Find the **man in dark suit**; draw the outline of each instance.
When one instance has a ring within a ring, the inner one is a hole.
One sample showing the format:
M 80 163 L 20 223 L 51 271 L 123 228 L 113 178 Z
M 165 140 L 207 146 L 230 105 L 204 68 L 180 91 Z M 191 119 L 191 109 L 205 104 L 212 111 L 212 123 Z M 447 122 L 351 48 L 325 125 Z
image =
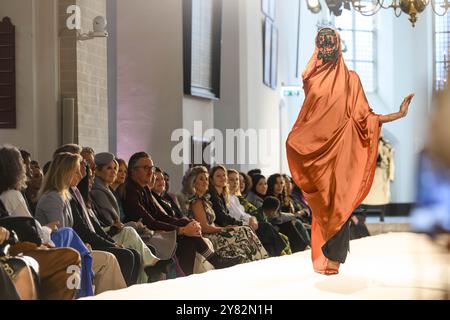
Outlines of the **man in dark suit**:
M 146 152 L 141 152 L 133 155 L 130 159 L 128 167 L 128 175 L 125 187 L 125 196 L 123 200 L 124 211 L 129 221 L 137 221 L 141 220 L 149 229 L 156 231 L 177 231 L 177 249 L 176 254 L 179 260 L 181 268 L 186 275 L 191 275 L 193 271 L 196 253 L 200 254 L 217 269 L 223 268 L 235 265 L 241 263 L 242 257 L 225 258 L 218 255 L 210 249 L 202 236 L 200 224 L 194 220 L 186 218 L 178 218 L 169 216 L 164 210 L 154 199 L 149 188 L 153 180 L 155 168 L 151 158 Z

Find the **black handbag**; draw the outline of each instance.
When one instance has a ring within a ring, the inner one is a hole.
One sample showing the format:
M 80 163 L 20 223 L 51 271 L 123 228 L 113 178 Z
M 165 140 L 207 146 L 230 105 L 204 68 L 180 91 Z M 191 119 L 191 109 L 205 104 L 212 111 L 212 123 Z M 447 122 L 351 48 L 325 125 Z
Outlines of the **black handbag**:
M 0 245 L 0 282 L 1 286 L 0 295 L 0 300 L 19 300 L 20 298 L 13 283 L 16 277 L 21 271 L 24 268 L 29 267 L 32 272 L 34 282 L 37 288 L 39 288 L 40 281 L 39 276 L 39 265 L 35 260 L 25 256 L 21 256 L 15 257 L 9 256 L 8 251 L 10 246 L 18 243 L 19 241 L 17 234 L 13 231 L 10 231 L 10 238 Z
M 21 242 L 29 242 L 34 243 L 38 246 L 42 246 L 42 241 L 40 236 L 38 230 L 35 219 L 30 217 L 6 217 L 4 218 L 0 218 L 0 227 L 4 227 L 10 231 L 15 231 L 18 237 Z

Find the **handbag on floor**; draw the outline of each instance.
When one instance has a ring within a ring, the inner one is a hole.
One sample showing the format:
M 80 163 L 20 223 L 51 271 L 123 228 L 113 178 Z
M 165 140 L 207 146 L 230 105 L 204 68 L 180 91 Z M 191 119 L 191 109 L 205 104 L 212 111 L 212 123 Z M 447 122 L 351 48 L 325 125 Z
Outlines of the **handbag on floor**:
M 16 245 L 19 241 L 17 235 L 14 231 L 10 231 L 10 238 L 1 245 L 0 246 L 0 282 L 1 286 L 0 295 L 0 300 L 19 300 L 20 298 L 14 286 L 14 281 L 23 268 L 29 267 L 32 272 L 33 278 L 37 288 L 39 288 L 39 265 L 35 260 L 29 257 L 21 256 L 10 256 L 8 252 L 11 245 Z

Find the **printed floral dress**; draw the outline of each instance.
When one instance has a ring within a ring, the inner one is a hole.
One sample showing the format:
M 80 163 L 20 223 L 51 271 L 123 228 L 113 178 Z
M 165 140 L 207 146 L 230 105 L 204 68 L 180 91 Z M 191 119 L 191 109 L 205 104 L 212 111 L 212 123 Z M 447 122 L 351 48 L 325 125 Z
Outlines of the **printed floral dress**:
M 222 232 L 213 234 L 203 234 L 203 236 L 211 240 L 216 253 L 222 256 L 227 257 L 240 256 L 244 257 L 244 263 L 258 260 L 268 258 L 269 256 L 267 252 L 256 235 L 250 227 L 246 226 L 239 226 L 232 229 L 224 229 Z M 198 200 L 202 201 L 206 213 L 206 217 L 210 225 L 214 225 L 214 223 L 216 216 L 211 203 L 209 200 L 209 195 L 207 194 L 200 198 L 197 194 L 189 200 L 189 217 L 194 218 L 191 208 L 191 205 Z

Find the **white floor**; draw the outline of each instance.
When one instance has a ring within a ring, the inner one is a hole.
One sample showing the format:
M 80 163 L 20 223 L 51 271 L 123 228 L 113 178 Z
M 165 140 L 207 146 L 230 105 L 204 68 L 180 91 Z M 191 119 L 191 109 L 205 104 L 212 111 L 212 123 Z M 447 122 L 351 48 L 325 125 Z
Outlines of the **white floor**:
M 268 300 L 351 299 L 448 299 L 450 288 L 450 254 L 430 241 L 425 236 L 408 233 L 392 233 L 356 240 L 351 243 L 351 252 L 339 275 L 330 277 L 315 274 L 312 269 L 309 251 L 288 256 L 269 259 L 222 270 L 215 270 L 203 274 L 145 285 L 135 286 L 123 290 L 104 293 L 92 299 L 157 300 L 242 300 Z

